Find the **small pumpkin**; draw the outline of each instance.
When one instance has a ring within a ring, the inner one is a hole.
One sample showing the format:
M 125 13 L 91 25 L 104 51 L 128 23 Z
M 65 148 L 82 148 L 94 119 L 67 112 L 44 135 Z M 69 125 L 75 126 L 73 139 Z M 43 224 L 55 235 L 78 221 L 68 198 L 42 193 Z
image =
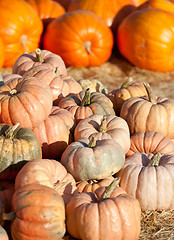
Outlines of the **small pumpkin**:
M 72 130 L 74 127 L 74 119 L 71 113 L 65 109 L 60 108 L 55 106 L 56 107 L 53 107 L 51 112 L 49 116 L 37 127 L 32 129 L 32 130 L 39 142 L 41 146 L 42 150 L 42 156 L 43 158 L 56 159 L 58 160 L 66 148 L 73 140 Z
M 141 153 L 135 153 L 127 158 L 123 167 L 115 176 L 120 177 L 120 186 L 129 194 L 134 197 L 138 200 L 143 211 L 150 210 L 169 210 L 174 208 L 173 194 L 174 190 L 173 188 L 174 176 L 174 154 L 162 154 L 158 153 L 154 154 L 150 153 L 149 154 Z
M 38 47 L 35 51 L 28 53 L 20 55 L 20 56 L 15 62 L 12 69 L 12 73 L 21 75 L 23 76 L 26 71 L 35 66 L 42 65 L 49 67 L 52 70 L 57 72 L 61 76 L 66 76 L 67 74 L 67 72 L 66 67 L 64 62 L 60 56 L 44 49 L 42 50 L 39 48 Z
M 67 109 L 69 111 L 73 114 L 74 118 L 77 123 L 81 120 L 94 114 L 104 114 L 102 115 L 110 114 L 115 115 L 114 108 L 113 110 L 113 105 L 109 98 L 104 95 L 103 93 L 97 92 L 90 92 L 89 88 L 84 91 L 80 91 L 79 93 L 75 94 L 72 93 L 61 99 L 58 105 L 61 108 Z
M 77 11 L 67 12 L 58 18 L 53 20 L 48 26 L 46 31 L 43 37 L 43 48 L 53 52 L 61 56 L 66 65 L 66 66 L 70 66 L 79 67 L 99 66 L 104 63 L 110 58 L 112 51 L 114 41 L 112 32 L 102 19 L 93 13 L 89 11 L 83 10 L 75 10 Z
M 131 136 L 130 143 L 130 148 L 128 152 L 126 153 L 126 157 L 128 157 L 133 154 L 137 152 L 144 153 L 152 153 L 154 154 L 158 152 L 161 153 L 170 154 L 174 154 L 174 142 L 169 138 L 163 134 L 159 132 L 152 131 L 148 131 L 146 132 L 138 132 Z
M 59 162 L 55 160 L 51 159 L 40 159 L 38 158 L 26 163 L 23 167 L 18 173 L 15 180 L 15 190 L 16 190 L 23 186 L 30 184 L 40 184 L 55 189 L 60 195 L 63 199 L 66 206 L 68 202 L 69 202 L 72 196 L 72 195 L 76 190 L 77 189 L 75 180 L 74 179 L 71 174 L 67 172 L 66 168 Z
M 112 139 L 97 140 L 93 137 L 90 141 L 88 138 L 82 138 L 74 142 L 67 146 L 61 157 L 61 162 L 67 170 L 75 179 L 77 181 L 93 180 L 94 179 L 99 180 L 112 175 L 119 171 L 123 165 L 125 160 L 125 155 L 123 150 L 119 143 L 118 143 Z
M 123 149 L 124 153 L 127 153 L 130 147 L 130 135 L 129 128 L 126 121 L 122 118 L 118 117 L 114 115 L 105 115 L 95 114 L 83 119 L 79 122 L 75 128 L 74 133 L 74 137 L 75 141 L 76 141 L 81 138 L 87 137 L 88 138 L 92 138 L 93 136 L 97 139 L 112 139 L 116 141 L 120 144 Z
M 136 199 L 127 194 L 123 189 L 115 185 L 116 181 L 114 181 L 107 187 L 102 187 L 98 188 L 93 192 L 87 192 L 74 194 L 66 208 L 67 222 L 67 229 L 70 234 L 77 239 L 87 240 L 107 240 L 111 240 L 115 239 L 120 240 L 137 239 L 140 233 L 140 227 L 141 211 L 139 203 Z
M 0 23 L 0 37 L 3 41 L 5 52 L 5 57 L 3 67 L 12 67 L 17 59 L 20 55 L 34 51 L 38 47 L 41 35 L 43 30 L 43 26 L 42 22 L 38 16 L 29 4 L 22 0 L 1 0 L 0 3 L 1 20 Z
M 32 129 L 32 128 L 36 127 L 40 124 L 47 118 L 51 111 L 52 107 L 52 102 L 53 102 L 51 90 L 49 86 L 44 82 L 36 78 L 32 77 L 26 77 L 22 78 L 17 76 L 17 77 L 0 87 L 0 122 L 7 123 L 5 124 L 13 125 L 20 122 L 20 126 Z

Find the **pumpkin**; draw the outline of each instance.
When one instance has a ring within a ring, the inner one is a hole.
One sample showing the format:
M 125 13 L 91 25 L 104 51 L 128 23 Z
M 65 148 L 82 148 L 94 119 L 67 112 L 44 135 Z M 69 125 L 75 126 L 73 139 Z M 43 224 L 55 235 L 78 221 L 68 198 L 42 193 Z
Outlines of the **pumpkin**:
M 61 4 L 67 11 L 70 4 L 73 0 L 54 0 L 54 1 L 59 3 L 60 4 Z
M 152 153 L 154 154 L 158 152 L 161 153 L 170 154 L 174 154 L 174 142 L 169 138 L 163 134 L 159 132 L 152 131 L 148 131 L 146 132 L 138 132 L 131 136 L 131 141 L 130 139 L 131 145 L 130 143 L 130 148 L 126 155 L 127 157 L 137 152 L 144 153 Z
M 100 92 L 104 94 L 107 94 L 108 91 L 101 81 L 100 81 L 96 79 L 82 79 L 78 80 L 78 83 L 82 86 L 82 90 L 84 91 L 88 88 L 90 88 L 90 92 Z
M 23 186 L 31 184 L 40 184 L 55 189 L 60 195 L 63 199 L 65 203 L 66 206 L 68 202 L 69 202 L 72 196 L 72 195 L 76 190 L 77 189 L 75 180 L 74 179 L 71 174 L 67 172 L 66 168 L 59 162 L 55 160 L 51 159 L 35 159 L 31 161 L 26 163 L 23 167 L 18 173 L 15 180 L 15 190 L 16 190 Z
M 5 229 L 0 225 L 0 239 L 3 240 L 9 240 L 8 234 L 7 233 Z
M 53 98 L 53 104 L 56 105 L 60 100 L 61 99 L 66 96 L 70 93 L 77 93 L 81 91 L 82 89 L 80 85 L 76 80 L 69 76 L 60 77 L 58 67 L 55 72 L 48 67 L 43 65 L 39 65 L 34 67 L 33 67 L 26 71 L 23 76 L 26 76 L 35 77 L 41 80 L 46 82 L 50 87 L 52 92 Z
M 1 21 L 0 22 L 0 37 L 4 44 L 5 53 L 5 57 L 3 67 L 12 67 L 17 59 L 21 54 L 27 53 L 33 51 L 38 47 L 41 35 L 43 30 L 43 26 L 42 22 L 35 12 L 29 4 L 22 0 L 0 0 Z
M 47 118 L 51 111 L 52 107 L 52 102 L 53 102 L 51 90 L 49 86 L 45 83 L 37 78 L 32 77 L 28 77 L 20 78 L 22 77 L 17 77 L 12 80 L 7 82 L 7 83 L 0 87 L 0 122 L 12 125 L 16 123 L 20 123 L 20 126 L 32 129 L 32 128 L 36 127 L 40 124 Z
M 46 31 L 43 37 L 43 48 L 53 52 L 61 56 L 66 65 L 67 66 L 82 67 L 95 66 L 99 66 L 104 63 L 110 58 L 112 51 L 114 41 L 112 32 L 108 26 L 104 23 L 100 17 L 89 11 L 83 10 L 76 10 L 78 11 L 67 12 L 63 15 L 58 18 L 53 20 L 48 26 Z
M 112 0 L 108 1 L 102 0 L 87 0 L 89 1 L 83 0 L 74 0 L 76 1 L 72 1 L 68 9 L 68 11 L 74 11 L 80 9 L 87 10 L 92 12 L 102 18 L 109 27 L 111 26 L 114 18 L 122 7 L 129 4 L 134 4 L 134 1 L 132 0 L 126 0 L 122 1 L 118 0 Z
M 161 97 L 155 97 L 152 90 L 148 84 L 144 84 L 147 86 L 148 96 L 142 97 L 134 97 L 126 100 L 123 104 L 122 109 L 121 107 L 120 117 L 121 117 L 126 120 L 127 123 L 129 127 L 131 135 L 132 135 L 138 132 L 145 131 L 154 131 L 159 132 L 170 138 L 174 138 L 174 130 L 173 126 L 174 122 L 174 100 L 172 99 Z
M 114 177 L 112 176 L 108 176 L 110 177 L 107 177 L 103 179 L 99 180 L 95 180 L 83 181 L 77 182 L 77 188 L 78 192 L 94 192 L 97 188 L 110 185 L 111 183 L 112 181 L 113 183 Z
M 67 146 L 61 157 L 61 162 L 67 170 L 75 179 L 77 181 L 93 180 L 94 179 L 99 180 L 112 175 L 119 171 L 123 165 L 125 160 L 125 155 L 123 150 L 119 143 L 112 139 L 97 140 L 93 137 L 90 141 L 88 138 L 82 138 L 74 142 Z
M 133 0 L 136 7 L 137 6 L 138 7 L 139 6 L 145 2 L 149 0 Z
M 73 140 L 73 136 L 71 132 L 74 126 L 74 119 L 71 113 L 65 109 L 64 109 L 57 107 L 53 107 L 51 112 L 47 119 L 43 121 L 40 125 L 32 130 L 33 132 L 36 136 L 42 148 L 42 157 L 44 158 L 55 159 L 59 160 L 58 159 L 62 154 L 66 148 Z
M 137 82 L 133 82 L 133 80 L 130 76 L 119 88 L 114 89 L 106 95 L 112 102 L 113 103 L 113 107 L 117 116 L 121 116 L 120 115 L 121 108 L 125 100 L 130 98 L 133 97 L 140 97 L 146 95 L 147 95 L 147 93 L 146 88 L 145 88 L 143 83 Z
M 123 149 L 125 154 L 126 153 L 127 153 L 130 147 L 130 135 L 129 128 L 126 121 L 123 119 L 114 115 L 105 115 L 95 114 L 81 120 L 75 128 L 74 133 L 74 137 L 75 141 L 76 141 L 81 138 L 85 137 L 90 138 L 94 136 L 97 139 L 113 139 L 119 143 Z
M 5 52 L 4 44 L 2 40 L 2 38 L 0 38 L 0 56 L 1 54 L 0 63 L 0 70 L 2 68 L 4 64 Z
M 138 200 L 143 211 L 150 210 L 168 210 L 174 208 L 173 194 L 174 190 L 173 188 L 174 176 L 174 154 L 164 154 L 156 153 L 155 155 L 151 153 L 147 154 L 143 153 L 135 153 L 127 158 L 125 163 L 123 167 L 115 176 L 120 177 L 120 186 L 129 194 L 134 197 Z
M 16 124 L 13 126 L 1 123 L 0 126 L 0 144 L 1 148 L 0 163 L 0 174 L 6 169 L 12 165 L 22 161 L 28 161 L 35 158 L 41 157 L 41 148 L 39 142 L 34 134 L 31 129 L 19 127 L 19 124 Z
M 137 239 L 139 235 L 140 231 L 140 227 L 141 211 L 139 203 L 136 199 L 127 194 L 123 189 L 115 185 L 115 180 L 112 184 L 107 187 L 103 187 L 97 188 L 95 192 L 82 193 L 78 193 L 73 196 L 66 208 L 67 222 L 67 229 L 70 234 L 77 239 L 87 240 L 106 240 L 104 239 L 111 240 L 115 239 L 120 240 Z
M 66 109 L 72 113 L 77 124 L 80 120 L 81 120 L 94 114 L 104 114 L 102 115 L 110 114 L 115 115 L 114 108 L 113 110 L 113 105 L 109 98 L 106 97 L 103 93 L 97 92 L 90 92 L 89 88 L 84 91 L 80 91 L 79 93 L 75 94 L 71 93 L 65 97 L 61 99 L 58 105 L 61 109 L 62 108 Z
M 174 41 L 173 42 L 174 34 L 173 30 L 174 24 L 174 15 L 168 12 L 157 9 L 151 8 L 146 8 L 135 11 L 124 19 L 119 26 L 117 34 L 117 42 L 120 53 L 131 63 L 136 66 L 140 68 L 154 71 L 163 72 L 168 72 L 174 70 L 174 61 L 173 57 Z
M 25 240 L 42 239 L 53 240 L 51 239 L 60 240 L 64 236 L 65 232 L 65 207 L 64 202 L 61 196 L 53 189 L 49 187 L 43 185 L 35 184 L 31 184 L 19 188 L 15 192 L 12 199 L 12 208 L 13 212 L 7 213 L 3 216 L 5 220 L 12 220 L 11 227 L 11 233 L 13 240 Z
M 142 1 L 144 2 L 140 5 L 139 5 L 137 9 L 152 8 L 154 8 L 166 11 L 172 13 L 174 13 L 174 2 L 170 0 L 149 0 L 147 1 Z
M 14 193 L 15 188 L 14 187 L 14 182 L 10 181 L 1 181 L 0 184 L 0 199 L 2 202 L 3 203 L 5 212 L 10 212 L 11 210 L 11 205 L 12 197 Z
M 55 71 L 61 76 L 66 76 L 67 74 L 66 68 L 64 62 L 60 56 L 58 56 L 58 55 L 46 50 L 42 50 L 38 48 L 33 52 L 31 52 L 27 54 L 22 54 L 15 62 L 12 69 L 12 73 L 22 75 L 24 75 L 25 72 L 31 68 L 35 66 L 42 65 L 46 66 Z

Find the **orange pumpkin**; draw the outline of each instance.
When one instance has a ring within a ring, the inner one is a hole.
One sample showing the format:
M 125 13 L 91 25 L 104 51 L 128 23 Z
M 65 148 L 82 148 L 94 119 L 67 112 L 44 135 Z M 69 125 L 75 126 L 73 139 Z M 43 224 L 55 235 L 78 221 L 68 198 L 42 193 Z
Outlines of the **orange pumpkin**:
M 172 13 L 174 13 L 174 2 L 170 0 L 148 0 L 146 1 L 139 6 L 138 7 L 137 9 L 151 8 L 155 8 L 159 9 Z
M 68 9 L 68 11 L 73 11 L 81 9 L 90 11 L 94 13 L 103 19 L 109 27 L 111 26 L 114 18 L 117 14 L 120 9 L 126 5 L 130 4 L 134 4 L 134 1 L 132 0 L 108 0 L 110 1 L 102 0 L 87 0 L 89 1 L 83 0 L 75 0 L 74 2 L 73 0 Z
M 67 10 L 69 7 L 69 6 L 73 0 L 54 0 L 54 1 L 59 3 L 60 4 Z
M 156 71 L 163 72 L 174 71 L 174 59 L 173 55 L 174 47 L 174 30 L 173 32 L 174 24 L 174 15 L 168 12 L 153 8 L 146 8 L 135 11 L 124 19 L 119 26 L 117 34 L 117 42 L 119 50 L 124 57 L 131 63 L 136 66 L 140 68 Z
M 0 60 L 0 70 L 2 68 L 4 64 L 5 52 L 4 44 L 2 40 L 2 38 L 0 38 L 0 57 L 1 55 Z
M 114 41 L 112 32 L 102 19 L 93 13 L 89 11 L 83 10 L 78 10 L 76 11 L 68 12 L 58 18 L 53 20 L 48 26 L 43 38 L 43 47 L 48 50 L 53 52 L 61 56 L 67 66 L 71 65 L 76 67 L 85 66 L 83 67 L 92 66 L 97 66 L 102 64 L 108 60 L 111 55 Z
M 43 26 L 42 22 L 38 16 L 29 4 L 22 0 L 0 0 L 0 10 L 1 14 L 0 29 L 0 36 L 3 41 L 5 49 L 4 67 L 12 67 L 14 63 L 19 56 L 24 53 L 34 51 L 38 47 L 41 35 L 43 30 Z
M 142 4 L 148 0 L 133 0 L 136 7 L 137 6 L 138 6 Z

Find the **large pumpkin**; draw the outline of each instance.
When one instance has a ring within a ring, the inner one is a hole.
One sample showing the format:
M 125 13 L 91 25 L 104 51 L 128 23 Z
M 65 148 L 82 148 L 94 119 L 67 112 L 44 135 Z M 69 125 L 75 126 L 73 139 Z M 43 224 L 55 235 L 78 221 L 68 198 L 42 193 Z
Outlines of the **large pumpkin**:
M 1 14 L 0 29 L 0 36 L 3 41 L 5 49 L 5 54 L 4 67 L 12 67 L 14 63 L 20 55 L 34 51 L 38 47 L 41 35 L 43 30 L 43 26 L 42 22 L 38 16 L 29 4 L 22 0 L 0 0 L 0 10 Z
M 90 142 L 88 138 L 82 138 L 72 143 L 66 148 L 61 157 L 61 163 L 64 165 L 68 172 L 72 174 L 76 181 L 80 181 L 91 180 L 95 179 L 99 180 L 112 175 L 120 170 L 124 163 L 125 159 L 125 155 L 123 150 L 119 143 L 112 139 L 95 140 L 95 138 L 91 138 Z
M 83 0 L 75 0 L 73 1 L 72 1 L 68 9 L 68 11 L 74 11 L 80 9 L 86 10 L 90 11 L 94 13 L 100 17 L 105 21 L 108 26 L 111 26 L 114 18 L 122 7 L 126 6 L 124 5 L 134 4 L 134 0 L 108 0 L 110 1 L 102 0 L 87 0 L 89 1 Z
M 166 11 L 171 12 L 169 13 L 174 13 L 174 2 L 171 0 L 149 0 L 145 1 L 142 1 L 144 2 L 140 5 L 139 5 L 137 9 L 152 8 L 160 9 Z
M 53 52 L 61 56 L 67 66 L 73 66 L 78 67 L 85 66 L 83 67 L 92 66 L 97 66 L 102 64 L 108 60 L 111 55 L 114 41 L 112 32 L 102 19 L 93 13 L 89 11 L 83 10 L 78 10 L 76 11 L 68 12 L 56 19 L 51 22 L 48 26 L 43 38 L 43 47 L 48 50 Z
M 135 11 L 124 19 L 119 26 L 117 36 L 117 42 L 119 50 L 124 57 L 130 61 L 134 65 L 140 68 L 156 71 L 163 72 L 168 72 L 174 70 L 174 60 L 173 56 L 174 46 L 174 30 L 173 32 L 174 24 L 174 15 L 166 11 L 161 10 L 153 8 L 146 8 Z
M 174 203 L 173 198 L 174 188 L 173 184 L 174 180 L 174 154 L 160 154 L 158 153 L 154 154 L 136 153 L 127 158 L 123 167 L 115 176 L 120 177 L 120 186 L 129 194 L 134 197 L 138 199 L 138 200 L 143 211 L 150 210 L 169 210 L 174 208 Z
M 36 78 L 32 77 L 26 77 L 22 78 L 17 76 L 13 80 L 7 81 L 4 85 L 0 87 L 0 122 L 12 125 L 16 123 L 20 123 L 20 126 L 32 129 L 32 128 L 36 127 L 40 124 L 47 118 L 51 111 L 52 107 L 52 102 L 53 102 L 51 90 L 49 86 L 44 82 Z

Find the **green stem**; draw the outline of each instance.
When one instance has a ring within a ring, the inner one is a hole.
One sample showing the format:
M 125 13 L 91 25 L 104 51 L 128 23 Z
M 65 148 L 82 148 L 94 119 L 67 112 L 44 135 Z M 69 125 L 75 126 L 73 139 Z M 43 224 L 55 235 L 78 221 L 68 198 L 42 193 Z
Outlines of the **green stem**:
M 39 48 L 37 48 L 35 52 L 36 52 L 36 61 L 40 63 L 43 63 L 44 62 L 41 49 Z
M 115 178 L 111 183 L 109 186 L 107 186 L 105 190 L 101 196 L 99 200 L 100 201 L 102 201 L 108 198 L 110 198 L 110 197 L 112 193 L 116 187 L 117 186 L 119 185 L 120 179 L 121 178 Z
M 5 220 L 9 221 L 13 221 L 16 217 L 16 213 L 15 212 L 12 212 L 8 213 L 2 213 L 2 218 L 5 222 Z
M 159 166 L 159 161 L 161 157 L 161 152 L 160 154 L 159 152 L 155 154 L 152 158 L 148 164 L 148 166 Z
M 133 83 L 133 78 L 132 77 L 128 77 L 128 79 L 121 85 L 120 89 L 123 89 L 127 87 L 132 83 Z
M 152 104 L 156 104 L 156 99 L 153 93 L 152 89 L 148 83 L 143 83 L 143 84 L 146 89 L 149 100 Z
M 81 106 L 91 105 L 90 104 L 90 99 L 91 93 L 90 92 L 90 88 L 87 88 L 85 91 L 85 95 L 81 102 Z
M 107 128 L 106 116 L 104 116 L 101 121 L 101 124 L 99 126 L 98 131 L 103 133 L 106 132 Z
M 94 148 L 96 145 L 96 138 L 93 136 L 90 141 L 88 145 L 89 148 Z
M 14 131 L 17 129 L 20 124 L 21 123 L 16 123 L 15 125 L 11 126 L 9 126 L 7 130 L 5 132 L 5 137 L 11 139 L 13 138 Z

